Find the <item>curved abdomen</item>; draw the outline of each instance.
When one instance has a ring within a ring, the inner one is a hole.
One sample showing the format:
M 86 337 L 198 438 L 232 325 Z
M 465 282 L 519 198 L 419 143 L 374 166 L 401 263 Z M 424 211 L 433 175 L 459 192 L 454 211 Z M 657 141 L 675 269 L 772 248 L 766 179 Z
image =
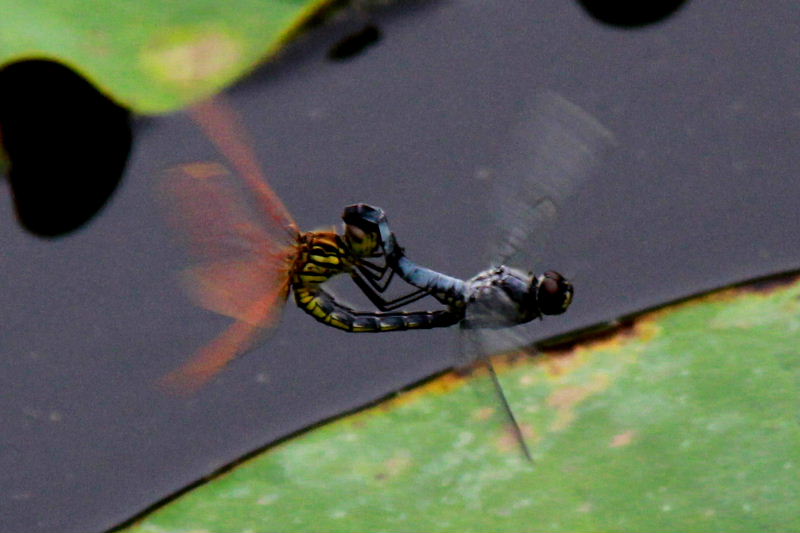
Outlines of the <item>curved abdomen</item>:
M 297 305 L 306 312 L 323 324 L 350 332 L 376 332 L 399 331 L 415 329 L 428 329 L 442 327 L 448 327 L 458 323 L 464 317 L 460 313 L 449 310 L 414 312 L 357 312 L 350 308 L 337 302 L 333 297 L 321 289 L 311 290 L 304 287 L 296 287 L 294 291 Z
M 353 268 L 352 260 L 340 237 L 332 232 L 308 232 L 301 237 L 299 255 L 292 277 L 292 288 L 297 306 L 323 324 L 350 332 L 379 332 L 448 327 L 459 322 L 464 315 L 450 310 L 411 312 L 358 312 L 338 302 L 321 288 L 321 284 L 337 275 L 350 272 Z

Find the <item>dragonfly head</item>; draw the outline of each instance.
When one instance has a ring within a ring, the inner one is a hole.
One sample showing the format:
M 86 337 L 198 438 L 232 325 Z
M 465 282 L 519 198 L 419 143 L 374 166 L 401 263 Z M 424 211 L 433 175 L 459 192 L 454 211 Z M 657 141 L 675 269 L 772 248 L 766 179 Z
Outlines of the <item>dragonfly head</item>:
M 370 257 L 377 253 L 381 242 L 379 224 L 386 219 L 382 209 L 364 204 L 355 204 L 346 207 L 342 216 L 344 223 L 344 240 L 351 252 L 358 257 Z
M 501 328 L 526 323 L 543 316 L 561 314 L 568 308 L 572 300 L 573 290 L 571 283 L 558 273 L 549 271 L 537 276 L 512 267 L 503 265 L 484 271 L 467 281 L 469 297 L 468 304 L 468 320 L 473 327 Z
M 556 315 L 564 313 L 572 302 L 574 290 L 572 284 L 559 273 L 552 271 L 547 271 L 540 275 L 526 274 L 517 269 L 503 266 L 477 276 L 475 280 L 485 279 L 491 282 L 491 286 L 502 290 L 504 297 L 492 296 L 492 313 L 499 323 L 505 320 L 509 323 L 521 324 L 546 315 Z M 509 306 L 501 305 L 501 301 L 507 301 Z M 479 283 L 478 290 L 475 294 L 481 293 Z
M 535 299 L 535 302 L 541 314 L 548 315 L 556 315 L 564 313 L 572 302 L 574 291 L 572 284 L 558 272 L 552 271 L 548 271 L 538 276 L 532 277 L 529 292 L 529 297 Z

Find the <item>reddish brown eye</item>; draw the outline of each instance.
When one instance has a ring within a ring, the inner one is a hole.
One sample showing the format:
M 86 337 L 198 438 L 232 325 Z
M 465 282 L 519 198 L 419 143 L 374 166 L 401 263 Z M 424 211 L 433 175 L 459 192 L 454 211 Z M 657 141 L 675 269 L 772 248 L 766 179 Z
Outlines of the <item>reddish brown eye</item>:
M 540 289 L 546 293 L 551 295 L 557 293 L 559 289 L 559 285 L 557 281 L 549 278 L 545 278 L 542 283 Z
M 573 288 L 570 282 L 565 279 L 561 274 L 553 271 L 547 271 L 543 275 L 538 287 L 537 301 L 541 314 L 552 315 L 564 313 L 571 303 L 573 294 Z

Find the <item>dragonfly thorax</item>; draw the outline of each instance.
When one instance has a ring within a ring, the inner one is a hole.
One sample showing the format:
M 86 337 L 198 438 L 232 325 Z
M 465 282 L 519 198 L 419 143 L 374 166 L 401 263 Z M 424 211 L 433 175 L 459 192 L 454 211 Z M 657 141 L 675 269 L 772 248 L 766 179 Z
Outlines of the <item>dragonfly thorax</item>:
M 467 281 L 466 297 L 468 312 L 466 319 L 468 327 L 501 328 L 526 323 L 545 314 L 550 315 L 563 313 L 571 303 L 573 291 L 572 285 L 560 274 L 550 271 L 538 276 L 502 265 L 482 272 Z

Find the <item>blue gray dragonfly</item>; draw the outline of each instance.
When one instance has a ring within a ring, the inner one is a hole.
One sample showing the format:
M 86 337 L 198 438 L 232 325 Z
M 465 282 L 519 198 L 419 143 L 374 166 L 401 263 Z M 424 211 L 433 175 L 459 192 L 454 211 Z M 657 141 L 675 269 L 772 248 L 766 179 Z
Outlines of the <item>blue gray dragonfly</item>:
M 537 95 L 505 146 L 506 154 L 498 164 L 492 183 L 493 237 L 490 241 L 490 267 L 469 279 L 463 280 L 429 269 L 410 260 L 389 227 L 386 216 L 380 208 L 359 204 L 347 207 L 343 216 L 347 228 L 365 235 L 378 234 L 390 275 L 381 285 L 373 283 L 370 277 L 354 278 L 362 290 L 382 312 L 391 311 L 430 295 L 446 307 L 451 320 L 439 320 L 442 326 L 459 323 L 462 340 L 457 366 L 467 366 L 479 362 L 486 365 L 505 412 L 526 457 L 531 460 L 530 451 L 489 358 L 493 354 L 514 349 L 527 348 L 533 343 L 534 333 L 522 325 L 547 315 L 557 315 L 565 312 L 572 302 L 574 291 L 572 284 L 558 272 L 548 271 L 538 274 L 510 265 L 534 265 L 561 210 L 570 196 L 598 165 L 604 152 L 614 143 L 613 135 L 585 111 L 558 95 L 548 92 Z M 382 295 L 394 273 L 417 290 L 390 301 Z M 414 322 L 399 323 L 397 329 L 415 329 Z M 365 263 L 358 268 L 368 275 L 373 266 Z M 430 328 L 431 321 L 420 321 L 420 327 Z

